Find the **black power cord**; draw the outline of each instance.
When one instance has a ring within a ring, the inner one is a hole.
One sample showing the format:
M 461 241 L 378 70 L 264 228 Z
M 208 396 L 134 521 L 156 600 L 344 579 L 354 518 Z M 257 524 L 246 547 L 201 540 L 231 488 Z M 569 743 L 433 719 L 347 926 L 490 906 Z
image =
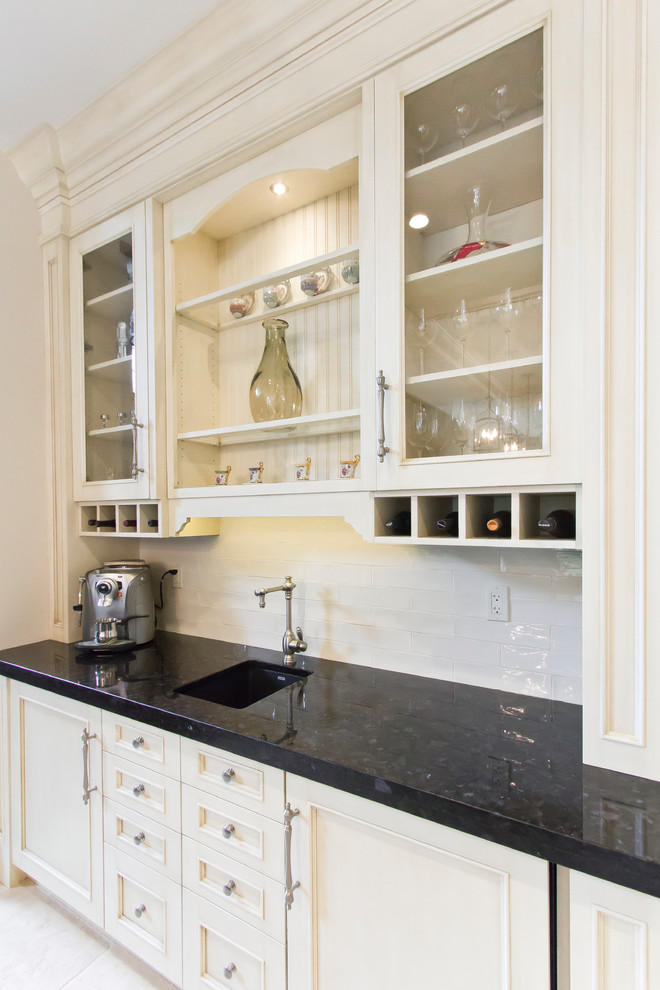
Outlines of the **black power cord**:
M 178 573 L 178 569 L 171 569 L 164 572 L 160 579 L 159 594 L 160 600 L 160 604 L 155 603 L 155 608 L 160 611 L 164 607 L 163 594 L 163 583 L 164 579 L 168 574 L 173 576 Z

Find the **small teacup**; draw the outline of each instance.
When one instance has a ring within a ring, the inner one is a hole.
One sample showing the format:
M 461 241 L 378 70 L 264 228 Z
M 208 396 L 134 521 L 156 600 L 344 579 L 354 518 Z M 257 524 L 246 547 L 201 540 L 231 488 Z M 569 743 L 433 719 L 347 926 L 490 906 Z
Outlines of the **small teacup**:
M 262 483 L 263 464 L 264 463 L 260 461 L 257 467 L 248 467 L 249 475 L 249 483 Z
M 228 485 L 228 480 L 231 470 L 231 466 L 229 465 L 223 470 L 215 470 L 216 479 L 214 484 L 222 486 Z
M 290 282 L 287 278 L 282 283 L 265 286 L 262 291 L 264 304 L 269 308 L 276 308 L 284 303 L 289 294 L 290 288 Z
M 308 457 L 304 463 L 296 464 L 295 467 L 295 477 L 297 481 L 308 481 L 310 476 L 311 457 Z
M 359 281 L 359 261 L 356 259 L 345 259 L 341 265 L 341 278 L 348 284 L 357 284 Z
M 304 274 L 300 276 L 300 287 L 304 294 L 311 297 L 317 295 L 326 291 L 330 284 L 332 273 L 330 268 L 324 268 L 317 271 Z
M 253 292 L 249 292 L 242 296 L 236 297 L 232 299 L 229 305 L 230 311 L 234 317 L 241 318 L 248 314 L 252 309 L 255 300 L 255 296 Z
M 356 454 L 352 460 L 344 460 L 340 461 L 340 468 L 339 475 L 341 479 L 349 479 L 354 478 L 356 469 L 360 459 L 360 455 Z

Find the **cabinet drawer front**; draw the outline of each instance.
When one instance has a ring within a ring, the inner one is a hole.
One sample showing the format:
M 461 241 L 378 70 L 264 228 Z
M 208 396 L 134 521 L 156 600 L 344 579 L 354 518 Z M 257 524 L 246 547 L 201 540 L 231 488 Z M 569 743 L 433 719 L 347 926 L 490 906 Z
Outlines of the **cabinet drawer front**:
M 180 742 L 179 737 L 171 733 L 151 727 L 139 722 L 109 713 L 103 711 L 103 750 L 140 765 L 165 774 L 178 780 L 180 776 Z
M 277 820 L 281 820 L 284 806 L 284 776 L 282 771 L 258 763 L 188 739 L 181 739 L 181 779 L 185 783 L 224 798 L 234 803 L 259 812 Z
M 208 990 L 208 987 L 226 987 L 230 990 L 282 990 L 286 982 L 284 945 L 240 921 L 201 898 L 183 889 L 185 945 L 184 962 L 184 984 L 187 990 Z
M 105 928 L 108 933 L 159 972 L 181 986 L 182 948 L 181 886 L 105 843 Z
M 284 875 L 283 851 L 284 845 L 283 823 L 279 823 L 217 797 L 184 784 L 182 788 L 182 833 L 236 860 L 281 881 Z
M 183 885 L 196 894 L 205 898 L 234 917 L 251 925 L 273 938 L 283 942 L 285 938 L 285 909 L 283 884 L 252 869 L 211 848 L 184 836 L 182 850 L 182 869 Z
M 128 808 L 138 811 L 152 819 L 177 831 L 180 831 L 180 783 L 166 776 L 138 766 L 109 753 L 105 753 L 103 775 L 105 795 Z
M 181 881 L 181 841 L 180 834 L 138 812 L 105 798 L 104 805 L 104 840 L 117 849 L 154 869 L 178 883 Z

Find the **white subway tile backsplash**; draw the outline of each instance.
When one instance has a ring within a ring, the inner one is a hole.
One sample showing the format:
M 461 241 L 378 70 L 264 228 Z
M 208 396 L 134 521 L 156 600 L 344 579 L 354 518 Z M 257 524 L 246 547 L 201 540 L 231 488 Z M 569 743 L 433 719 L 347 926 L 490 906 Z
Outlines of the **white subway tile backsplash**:
M 152 566 L 155 580 L 168 568 L 181 566 L 185 584 L 177 590 L 165 582 L 165 608 L 159 615 L 159 628 L 278 650 L 284 628 L 285 601 L 282 594 L 269 595 L 262 610 L 253 594 L 256 588 L 281 584 L 286 573 L 295 581 L 292 622 L 303 627 L 310 654 L 330 659 L 580 703 L 581 694 L 581 554 L 571 551 L 461 547 L 422 547 L 366 543 L 341 519 L 286 519 L 225 519 L 218 539 L 141 541 L 141 554 Z M 504 623 L 486 619 L 486 589 L 494 585 L 509 586 L 512 621 Z

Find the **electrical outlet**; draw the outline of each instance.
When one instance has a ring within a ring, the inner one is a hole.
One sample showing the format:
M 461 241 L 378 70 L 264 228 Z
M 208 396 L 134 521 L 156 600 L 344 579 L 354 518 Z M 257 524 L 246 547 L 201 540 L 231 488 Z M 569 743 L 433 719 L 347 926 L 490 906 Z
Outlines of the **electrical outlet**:
M 508 586 L 492 586 L 487 589 L 487 611 L 488 619 L 500 621 L 509 621 L 510 614 L 509 607 L 509 590 Z
M 176 573 L 172 577 L 172 584 L 173 588 L 181 589 L 183 587 L 182 576 L 182 571 L 180 567 L 179 567 Z

